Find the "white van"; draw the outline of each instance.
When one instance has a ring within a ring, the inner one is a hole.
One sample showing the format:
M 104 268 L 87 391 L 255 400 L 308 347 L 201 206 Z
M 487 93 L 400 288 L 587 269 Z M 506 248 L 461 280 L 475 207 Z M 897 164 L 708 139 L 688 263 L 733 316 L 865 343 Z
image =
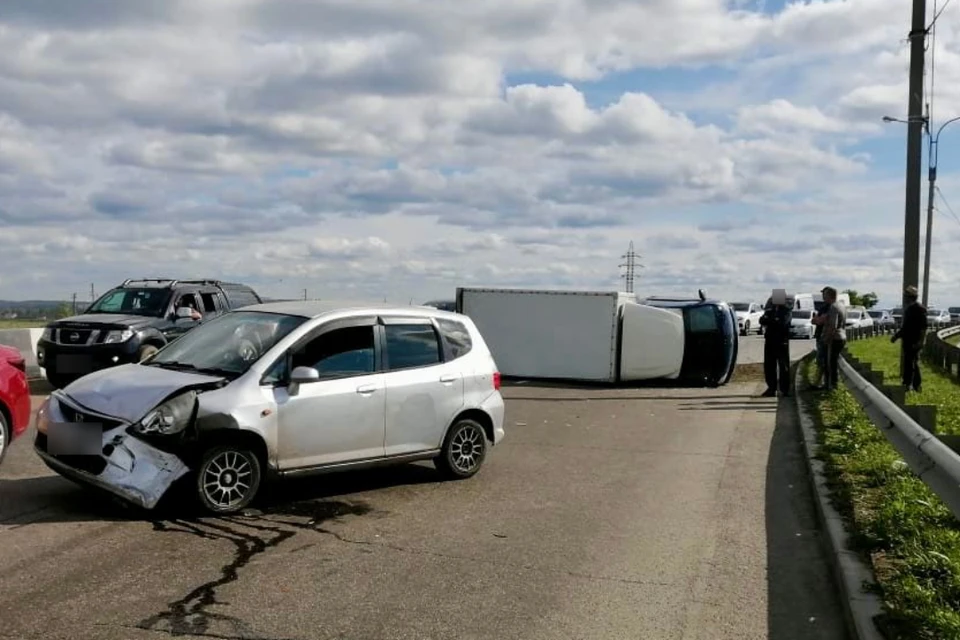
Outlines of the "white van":
M 793 310 L 816 310 L 815 300 L 813 294 L 805 293 L 800 294 L 795 294 L 793 297 Z

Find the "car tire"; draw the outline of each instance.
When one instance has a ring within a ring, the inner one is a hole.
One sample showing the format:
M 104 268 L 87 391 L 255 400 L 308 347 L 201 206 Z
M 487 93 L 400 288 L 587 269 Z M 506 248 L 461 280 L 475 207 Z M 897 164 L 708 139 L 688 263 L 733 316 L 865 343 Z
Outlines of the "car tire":
M 200 503 L 207 511 L 219 515 L 225 515 L 238 512 L 248 507 L 258 495 L 260 489 L 262 473 L 260 459 L 254 451 L 243 446 L 229 445 L 217 445 L 205 451 L 195 473 L 195 491 Z
M 435 460 L 435 465 L 440 473 L 447 479 L 455 480 L 470 478 L 479 471 L 485 459 L 488 448 L 486 433 L 480 423 L 471 419 L 460 419 L 450 429 L 446 437 L 439 456 Z
M 746 321 L 744 325 L 744 330 L 743 335 L 745 336 L 749 334 L 750 332 L 751 326 L 749 321 Z
M 150 357 L 159 351 L 159 348 L 151 344 L 147 344 L 140 347 L 137 354 L 137 363 L 142 362 L 149 357 Z
M 62 389 L 70 383 L 69 379 L 63 376 L 57 374 L 53 374 L 47 373 L 46 378 L 49 385 L 55 389 Z
M 0 464 L 2 464 L 6 454 L 7 450 L 12 442 L 12 433 L 11 428 L 3 412 L 0 410 Z

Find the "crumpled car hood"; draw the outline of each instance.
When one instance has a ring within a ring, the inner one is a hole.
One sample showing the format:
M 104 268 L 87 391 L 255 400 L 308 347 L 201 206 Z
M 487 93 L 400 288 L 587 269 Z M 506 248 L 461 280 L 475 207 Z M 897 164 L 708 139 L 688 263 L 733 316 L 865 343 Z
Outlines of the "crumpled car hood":
M 62 391 L 65 395 L 89 410 L 130 422 L 137 421 L 163 401 L 178 391 L 187 389 L 214 385 L 222 381 L 222 377 L 192 373 L 136 364 L 128 364 L 96 371 L 81 378 L 66 386 Z

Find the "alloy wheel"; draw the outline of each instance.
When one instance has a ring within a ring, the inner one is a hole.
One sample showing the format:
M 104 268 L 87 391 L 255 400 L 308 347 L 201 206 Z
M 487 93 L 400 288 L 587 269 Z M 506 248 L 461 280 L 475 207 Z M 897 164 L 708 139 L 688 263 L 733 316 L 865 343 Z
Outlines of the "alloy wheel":
M 209 460 L 202 470 L 201 485 L 204 496 L 211 504 L 222 510 L 228 510 L 235 507 L 245 500 L 254 485 L 254 467 L 247 453 L 233 450 L 226 450 L 220 452 Z
M 458 430 L 451 441 L 450 450 L 451 461 L 457 470 L 463 473 L 471 473 L 482 461 L 485 445 L 485 435 L 478 426 L 470 424 Z

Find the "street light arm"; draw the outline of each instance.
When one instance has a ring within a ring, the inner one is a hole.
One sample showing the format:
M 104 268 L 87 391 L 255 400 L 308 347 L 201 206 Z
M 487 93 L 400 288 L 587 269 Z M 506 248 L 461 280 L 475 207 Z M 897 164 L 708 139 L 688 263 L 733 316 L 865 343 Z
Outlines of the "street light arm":
M 940 134 L 945 127 L 950 124 L 959 120 L 960 120 L 960 116 L 957 116 L 948 120 L 941 124 L 937 131 L 936 135 L 934 137 L 934 141 L 938 140 Z

